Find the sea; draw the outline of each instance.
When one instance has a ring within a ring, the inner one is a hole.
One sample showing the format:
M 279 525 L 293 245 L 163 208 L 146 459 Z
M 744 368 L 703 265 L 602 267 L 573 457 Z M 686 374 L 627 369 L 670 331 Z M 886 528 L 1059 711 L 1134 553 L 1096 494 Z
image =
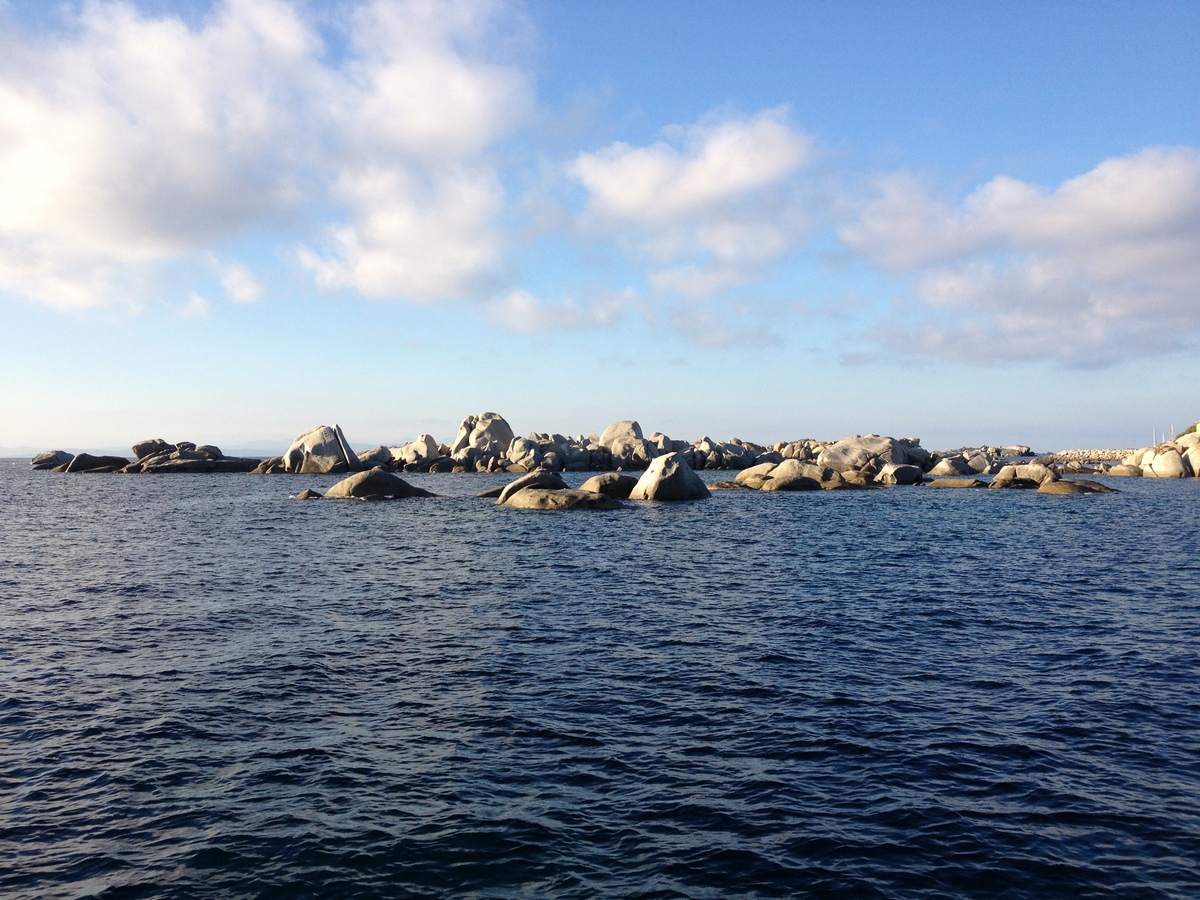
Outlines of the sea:
M 1200 480 L 1104 479 L 1120 493 L 1082 496 L 925 488 L 795 493 L 717 492 L 707 501 L 638 504 L 614 512 L 513 510 L 474 495 L 513 476 L 436 474 L 405 476 L 439 497 L 374 503 L 288 499 L 304 487 L 324 491 L 338 476 L 60 474 L 34 471 L 25 460 L 0 462 L 0 896 L 7 898 L 720 898 L 743 897 L 946 898 L 1194 898 L 1200 895 Z

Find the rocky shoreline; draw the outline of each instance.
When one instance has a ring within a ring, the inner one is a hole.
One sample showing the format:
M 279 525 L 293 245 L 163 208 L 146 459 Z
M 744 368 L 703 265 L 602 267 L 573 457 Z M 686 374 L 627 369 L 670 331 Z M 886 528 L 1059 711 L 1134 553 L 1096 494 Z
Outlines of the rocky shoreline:
M 572 437 L 544 432 L 518 438 L 502 415 L 486 412 L 465 417 L 453 442 L 443 445 L 427 434 L 407 443 L 354 452 L 339 426 L 319 426 L 297 438 L 283 455 L 262 459 L 225 456 L 217 446 L 149 439 L 132 445 L 134 458 L 47 451 L 31 459 L 33 468 L 61 472 L 156 474 L 179 472 L 222 472 L 264 474 L 344 474 L 348 476 L 325 493 L 328 498 L 373 499 L 433 496 L 405 482 L 398 473 L 459 472 L 505 472 L 520 476 L 506 487 L 489 493 L 498 504 L 538 509 L 618 509 L 625 500 L 683 500 L 708 498 L 712 489 L 777 491 L 863 489 L 896 486 L 1026 488 L 1053 494 L 1111 492 L 1112 488 L 1077 477 L 1088 474 L 1155 477 L 1193 477 L 1200 472 L 1200 436 L 1195 426 L 1169 443 L 1133 450 L 1070 450 L 1036 457 L 1028 446 L 980 447 L 930 453 L 917 439 L 862 434 L 831 442 L 805 438 L 765 445 L 739 440 L 673 440 L 657 431 L 646 437 L 637 421 L 625 420 L 611 424 L 600 434 Z M 694 473 L 699 470 L 736 470 L 737 476 L 708 486 Z M 601 472 L 577 489 L 568 488 L 560 472 Z M 322 495 L 305 489 L 297 499 L 315 499 Z

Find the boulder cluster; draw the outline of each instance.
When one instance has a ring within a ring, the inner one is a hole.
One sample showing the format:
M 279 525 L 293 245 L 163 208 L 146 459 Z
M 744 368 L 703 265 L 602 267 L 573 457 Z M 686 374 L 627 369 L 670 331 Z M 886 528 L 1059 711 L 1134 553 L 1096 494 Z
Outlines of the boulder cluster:
M 540 508 L 605 508 L 623 501 L 693 499 L 708 496 L 709 489 L 695 473 L 700 470 L 739 470 L 737 478 L 712 485 L 712 489 L 777 491 L 845 489 L 927 484 L 939 487 L 1034 488 L 1046 493 L 1105 489 L 1071 477 L 1069 486 L 1052 487 L 1067 477 L 1097 472 L 1115 475 L 1193 476 L 1200 471 L 1200 435 L 1193 429 L 1168 444 L 1139 450 L 1114 467 L 1102 462 L 1097 469 L 1077 458 L 1034 457 L 1028 446 L 978 447 L 931 453 L 916 439 L 862 434 L 836 441 L 805 439 L 763 445 L 737 439 L 719 442 L 706 436 L 694 441 L 674 440 L 657 431 L 646 437 L 638 421 L 613 422 L 600 434 L 571 436 L 536 432 L 520 438 L 500 414 L 484 412 L 464 418 L 452 443 L 440 443 L 427 433 L 408 443 L 355 452 L 338 425 L 321 425 L 298 437 L 284 454 L 264 460 L 225 456 L 216 446 L 151 439 L 133 445 L 133 458 L 49 451 L 33 458 L 34 468 L 68 472 L 226 472 L 352 475 L 326 494 L 361 499 L 426 495 L 398 477 L 398 473 L 449 472 L 504 472 L 520 475 L 499 503 Z M 560 472 L 605 472 L 572 491 L 561 478 Z M 321 496 L 309 490 L 297 496 Z
M 1083 474 L 1092 473 L 1120 477 L 1184 478 L 1200 476 L 1200 422 L 1177 435 L 1173 440 L 1137 449 L 1075 450 L 1063 451 L 1040 459 L 1065 474 Z
M 184 441 L 174 445 L 161 439 L 153 439 L 139 442 L 132 447 L 134 459 L 117 456 L 97 456 L 85 453 L 71 454 L 64 451 L 48 451 L 37 455 L 30 462 L 35 469 L 47 469 L 59 472 L 89 472 L 155 473 L 178 472 L 250 472 L 259 465 L 260 460 L 225 456 L 219 448 L 211 445 L 197 445 Z
M 452 444 L 440 444 L 430 435 L 420 435 L 415 441 L 397 446 L 380 446 L 356 453 L 349 447 L 338 426 L 321 426 L 296 439 L 285 455 L 264 460 L 253 471 L 260 473 L 330 473 L 353 472 L 376 467 L 403 472 L 506 472 L 522 474 L 538 470 L 557 472 L 645 471 L 658 459 L 675 455 L 693 471 L 745 469 L 766 463 L 823 458 L 840 471 L 860 467 L 882 454 L 885 462 L 900 458 L 925 468 L 939 459 L 922 448 L 918 439 L 893 439 L 873 435 L 828 443 L 810 439 L 763 445 L 737 439 L 716 441 L 706 436 L 696 441 L 674 440 L 656 431 L 646 438 L 638 421 L 626 420 L 609 425 L 602 434 L 570 437 L 552 433 L 536 433 L 517 438 L 504 418 L 493 412 L 465 417 Z
M 1164 442 L 1152 447 L 1145 447 L 1134 451 L 1122 460 L 1121 464 L 1107 468 L 1107 474 L 1113 475 L 1170 478 L 1200 477 L 1200 431 L 1190 430 L 1178 436 L 1172 441 Z

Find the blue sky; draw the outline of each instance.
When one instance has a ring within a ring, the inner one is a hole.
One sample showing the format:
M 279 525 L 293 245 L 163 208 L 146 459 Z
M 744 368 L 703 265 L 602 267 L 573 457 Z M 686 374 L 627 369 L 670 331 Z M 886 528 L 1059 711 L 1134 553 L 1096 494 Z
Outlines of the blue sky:
M 1200 3 L 878 3 L 288 2 L 284 1 L 0 3 L 0 448 L 116 448 L 149 436 L 270 450 L 318 424 L 340 422 L 354 446 L 404 442 L 425 431 L 448 441 L 464 414 L 497 410 L 519 431 L 589 432 L 628 416 L 674 437 L 773 440 L 873 432 L 920 437 L 929 448 L 1024 441 L 1040 449 L 1138 445 L 1200 416 L 1196 372 L 1200 302 Z

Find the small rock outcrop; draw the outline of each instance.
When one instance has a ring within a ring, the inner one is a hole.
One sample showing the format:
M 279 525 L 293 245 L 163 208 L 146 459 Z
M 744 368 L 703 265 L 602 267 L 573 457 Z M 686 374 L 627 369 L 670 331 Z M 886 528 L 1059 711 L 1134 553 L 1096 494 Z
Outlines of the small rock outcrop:
M 570 489 L 565 481 L 556 473 L 544 469 L 540 469 L 522 476 L 504 487 L 497 498 L 497 505 L 503 505 L 515 494 L 525 489 L 536 488 L 547 490 L 565 490 Z
M 1016 464 L 1005 465 L 994 477 L 990 487 L 994 489 L 1015 488 L 1035 489 L 1046 483 L 1059 480 L 1059 475 L 1052 469 L 1040 463 Z
M 572 489 L 550 489 L 535 487 L 528 487 L 512 494 L 503 504 L 509 507 L 523 509 L 554 510 L 570 510 L 575 509 L 606 510 L 621 509 L 625 506 L 617 499 L 606 494 Z
M 988 488 L 988 482 L 975 478 L 938 478 L 926 483 L 926 486 L 940 488 Z
M 611 472 L 598 475 L 588 479 L 578 489 L 585 492 L 604 494 L 618 500 L 628 499 L 639 479 L 621 473 Z
M 680 452 L 674 452 L 654 459 L 635 485 L 629 497 L 633 500 L 678 501 L 707 498 L 711 496 L 705 484 L 687 463 Z
M 923 476 L 922 470 L 917 466 L 908 464 L 886 463 L 875 477 L 875 481 L 880 484 L 891 485 L 913 485 L 921 483 Z
M 48 470 L 67 465 L 73 460 L 74 454 L 61 450 L 45 451 L 34 456 L 30 462 L 31 466 L 36 470 Z
M 613 465 L 617 467 L 643 469 L 660 453 L 658 447 L 645 439 L 639 423 L 633 420 L 625 420 L 609 425 L 600 436 L 598 443 L 601 448 L 610 454 Z
M 1042 484 L 1037 488 L 1037 493 L 1057 495 L 1070 495 L 1100 493 L 1114 493 L 1114 489 L 1100 483 L 1081 479 L 1062 479 L 1054 481 L 1049 481 Z
M 430 497 L 437 496 L 428 491 L 411 485 L 396 475 L 377 467 L 372 469 L 354 474 L 336 483 L 326 491 L 325 499 L 350 499 L 365 500 L 406 499 L 416 497 Z

